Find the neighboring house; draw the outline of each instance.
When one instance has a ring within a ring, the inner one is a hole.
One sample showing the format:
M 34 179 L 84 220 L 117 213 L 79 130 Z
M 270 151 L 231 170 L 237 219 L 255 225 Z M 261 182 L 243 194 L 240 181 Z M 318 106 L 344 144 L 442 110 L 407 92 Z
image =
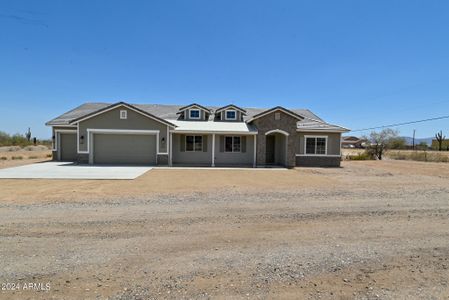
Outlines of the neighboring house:
M 302 166 L 340 166 L 341 134 L 349 129 L 327 123 L 308 110 L 290 110 L 279 106 L 269 109 L 243 108 L 231 104 L 223 107 L 206 107 L 195 103 L 187 106 L 144 104 L 131 105 L 123 102 L 113 104 L 103 103 L 86 103 L 46 123 L 53 128 L 53 156 L 55 160 L 94 164 L 139 164 L 181 166 L 248 166 L 252 167 L 277 165 L 289 167 Z
M 442 143 L 442 151 L 449 151 L 449 139 L 444 139 Z M 431 148 L 434 150 L 439 150 L 439 143 L 436 139 L 432 139 Z
M 342 147 L 345 148 L 364 148 L 366 141 L 367 140 L 363 139 L 353 136 L 345 136 L 343 137 L 342 138 Z

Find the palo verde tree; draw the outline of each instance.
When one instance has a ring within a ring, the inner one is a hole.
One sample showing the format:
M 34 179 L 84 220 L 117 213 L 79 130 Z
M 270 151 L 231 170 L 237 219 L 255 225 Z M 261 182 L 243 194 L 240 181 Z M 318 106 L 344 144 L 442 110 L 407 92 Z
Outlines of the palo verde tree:
M 374 131 L 370 133 L 369 137 L 365 137 L 368 142 L 367 152 L 374 157 L 382 161 L 383 154 L 386 150 L 390 148 L 392 143 L 398 139 L 398 131 L 388 128 L 386 128 L 379 132 Z
M 439 151 L 442 151 L 442 146 L 444 139 L 445 141 L 445 137 L 442 132 L 443 131 L 441 131 L 436 134 L 435 133 L 435 137 L 438 143 L 439 149 Z

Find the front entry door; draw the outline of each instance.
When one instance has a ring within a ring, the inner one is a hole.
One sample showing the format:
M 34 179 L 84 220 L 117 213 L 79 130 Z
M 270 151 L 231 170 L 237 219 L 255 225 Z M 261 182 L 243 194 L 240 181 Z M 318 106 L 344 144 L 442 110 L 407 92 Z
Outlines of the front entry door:
M 267 135 L 266 138 L 266 163 L 269 164 L 274 164 L 275 160 L 275 136 L 273 135 Z

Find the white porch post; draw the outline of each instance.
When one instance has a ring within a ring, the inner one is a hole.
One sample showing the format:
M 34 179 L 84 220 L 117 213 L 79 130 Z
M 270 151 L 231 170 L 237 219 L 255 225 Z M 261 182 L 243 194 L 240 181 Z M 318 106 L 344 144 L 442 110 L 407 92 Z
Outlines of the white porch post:
M 212 151 L 211 149 L 212 155 L 212 161 L 211 159 L 212 163 L 211 166 L 214 167 L 215 167 L 215 134 L 212 134 Z
M 170 132 L 169 137 L 169 141 L 168 146 L 169 144 L 169 165 L 171 168 L 172 164 L 172 147 L 173 143 L 172 142 L 173 138 L 173 134 L 174 133 Z
M 256 155 L 257 151 L 256 150 L 257 144 L 256 140 L 257 142 L 257 135 L 252 136 L 254 137 L 254 154 L 253 163 L 253 167 L 255 168 L 257 163 L 256 160 Z

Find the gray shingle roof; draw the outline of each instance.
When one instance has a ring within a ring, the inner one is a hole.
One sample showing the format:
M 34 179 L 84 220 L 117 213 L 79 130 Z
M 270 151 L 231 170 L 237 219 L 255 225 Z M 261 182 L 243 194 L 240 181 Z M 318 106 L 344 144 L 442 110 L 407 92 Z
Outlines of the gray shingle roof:
M 73 120 L 78 119 L 87 115 L 105 108 L 114 103 L 85 103 L 47 122 L 46 125 L 52 126 L 63 125 L 68 125 Z M 176 114 L 184 105 L 149 104 L 130 104 L 137 108 L 165 120 L 176 120 L 180 116 Z M 289 109 L 293 112 L 305 118 L 302 122 L 307 122 L 309 129 L 313 125 L 320 127 L 320 129 L 325 129 L 326 126 L 330 129 L 343 128 L 338 126 L 329 124 L 325 122 L 314 113 L 307 109 Z M 245 120 L 272 108 L 245 108 L 241 108 L 246 110 L 247 114 L 244 118 Z M 205 106 L 209 109 L 214 111 L 221 107 L 215 106 Z

